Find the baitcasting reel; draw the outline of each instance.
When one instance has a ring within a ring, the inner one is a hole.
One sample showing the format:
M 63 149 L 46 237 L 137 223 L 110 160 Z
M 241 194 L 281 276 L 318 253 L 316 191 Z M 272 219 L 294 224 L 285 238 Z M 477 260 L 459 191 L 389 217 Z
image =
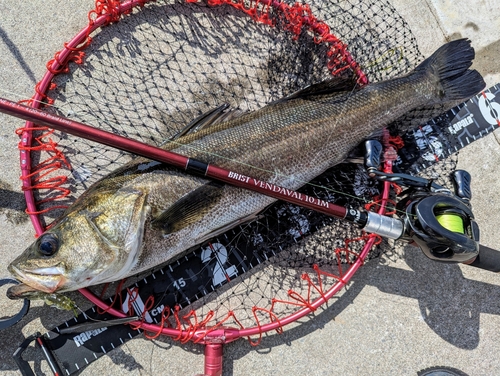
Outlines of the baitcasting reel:
M 430 180 L 405 174 L 389 174 L 378 170 L 382 148 L 381 142 L 370 140 L 365 142 L 365 166 L 370 176 L 382 181 L 392 181 L 408 188 L 399 199 L 396 209 L 402 226 L 391 225 L 391 229 L 386 229 L 392 233 L 389 238 L 405 240 L 415 243 L 421 248 L 426 256 L 437 261 L 449 262 L 472 263 L 479 254 L 479 228 L 474 219 L 470 204 L 471 195 L 470 182 L 471 178 L 469 173 L 463 170 L 456 170 L 453 174 L 455 188 L 454 193 Z M 370 231 L 372 226 L 381 225 L 368 222 L 364 230 Z

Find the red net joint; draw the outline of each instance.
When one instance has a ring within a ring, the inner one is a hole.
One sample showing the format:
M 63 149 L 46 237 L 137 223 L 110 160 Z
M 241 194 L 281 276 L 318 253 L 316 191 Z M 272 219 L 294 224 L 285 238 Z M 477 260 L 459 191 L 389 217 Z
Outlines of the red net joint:
M 50 175 L 64 166 L 69 169 L 72 168 L 62 152 L 57 149 L 57 143 L 53 142 L 50 138 L 46 141 L 43 140 L 54 132 L 45 127 L 34 127 L 28 129 L 33 130 L 46 131 L 40 136 L 35 138 L 35 146 L 28 146 L 28 139 L 25 135 L 26 128 L 15 132 L 19 134 L 22 130 L 23 137 L 18 145 L 18 149 L 22 151 L 44 151 L 50 154 L 55 154 L 41 162 L 32 168 L 29 173 L 21 177 L 24 182 L 22 189 L 25 191 L 32 190 L 40 190 L 44 189 L 49 190 L 60 191 L 59 195 L 50 197 L 36 202 L 40 204 L 47 202 L 62 199 L 70 194 L 70 190 L 61 186 L 67 183 L 67 177 L 60 175 L 49 177 Z M 42 213 L 62 207 L 60 206 L 55 206 L 44 210 L 28 211 L 27 214 Z
M 91 41 L 92 38 L 88 37 L 86 42 L 80 47 L 76 48 L 69 48 L 66 42 L 64 45 L 66 49 L 59 51 L 55 54 L 53 59 L 49 61 L 46 65 L 47 70 L 54 75 L 62 73 L 69 73 L 69 62 L 73 62 L 79 65 L 83 63 L 83 59 L 85 55 L 81 49 L 86 48 Z M 70 51 L 64 59 L 60 59 L 61 54 L 67 50 Z M 54 88 L 53 87 L 48 89 L 50 90 Z M 56 64 L 54 67 L 54 62 Z
M 385 208 L 385 215 L 389 216 L 395 214 L 396 212 L 396 203 L 393 199 L 388 199 L 378 198 L 373 201 L 369 203 L 365 204 L 365 209 L 368 211 L 378 212 L 381 208 Z M 394 187 L 397 194 L 399 194 L 402 190 L 403 189 L 396 184 L 395 183 L 391 183 L 391 187 L 394 184 Z M 390 209 L 385 207 L 390 206 Z
M 274 298 L 270 309 L 256 307 L 256 306 L 252 307 L 252 312 L 254 316 L 255 321 L 259 330 L 259 338 L 255 341 L 248 337 L 249 343 L 253 346 L 258 346 L 262 339 L 262 333 L 260 320 L 258 316 L 258 312 L 261 311 L 269 315 L 270 322 L 277 322 L 279 326 L 275 329 L 278 334 L 283 334 L 283 328 L 278 317 L 273 311 L 275 303 L 282 302 Z
M 387 146 L 392 146 L 398 150 L 403 148 L 405 144 L 403 139 L 402 137 L 398 135 L 396 136 L 392 136 L 388 135 L 387 140 Z
M 289 290 L 288 293 L 289 297 L 297 302 L 296 305 L 301 306 L 307 308 L 312 312 L 313 312 L 317 309 L 311 304 L 310 298 L 311 286 L 309 284 L 308 289 L 307 297 L 304 297 L 295 291 L 293 290 Z
M 80 52 L 90 45 L 93 40 L 91 36 L 90 38 L 90 28 L 87 28 L 86 37 L 84 41 L 80 44 L 76 46 L 72 47 L 66 41 L 64 44 L 64 48 L 73 52 Z
M 149 335 L 145 330 L 144 334 L 146 338 L 151 339 L 155 339 L 161 335 L 164 328 L 167 327 L 171 327 L 168 320 L 169 319 L 171 310 L 170 307 L 167 306 L 162 309 L 161 316 L 161 321 L 159 325 L 157 326 L 158 328 L 157 332 L 152 335 Z M 140 326 L 140 324 L 137 328 L 137 330 Z
M 42 99 L 42 100 L 37 100 L 42 104 L 52 105 L 54 102 L 54 100 L 46 95 L 44 91 L 40 89 L 41 82 L 38 82 L 35 86 L 35 91 L 39 97 L 40 96 Z M 51 86 L 53 85 L 49 86 L 49 90 L 51 90 L 56 87 L 55 86 Z M 33 97 L 31 100 L 31 104 L 32 103 L 35 101 Z M 52 60 L 47 63 L 47 64 L 47 65 L 51 64 Z M 45 100 L 45 104 L 41 101 L 44 100 Z
M 66 205 L 58 205 L 52 207 L 40 210 L 35 211 L 31 211 L 27 209 L 25 211 L 26 214 L 31 215 L 39 215 L 44 214 L 52 210 L 59 209 L 66 209 L 69 207 Z M 46 227 L 46 229 L 50 229 L 50 226 L 51 228 L 53 224 L 50 225 Z
M 97 310 L 98 314 L 103 314 L 107 312 L 115 304 L 118 298 L 120 299 L 120 306 L 123 306 L 122 296 L 121 296 L 120 292 L 123 288 L 123 286 L 125 282 L 125 280 L 121 280 L 119 284 L 117 286 L 115 290 L 115 294 L 113 298 L 113 300 L 110 305 L 107 306 L 107 309 L 104 310 L 97 306 Z M 102 300 L 106 292 L 109 285 L 109 283 L 106 283 L 103 289 L 100 294 L 100 300 Z M 129 289 L 129 293 L 130 295 L 130 291 Z
M 149 2 L 156 2 L 156 0 L 137 0 L 138 4 L 138 6 L 142 8 Z
M 272 25 L 273 21 L 269 16 L 269 4 L 264 4 L 259 0 L 255 1 L 250 1 L 247 7 L 243 0 L 231 1 L 233 0 L 208 0 L 207 3 L 208 5 L 213 6 L 228 5 L 233 7 L 238 10 L 242 11 L 256 21 L 265 24 Z M 197 0 L 185 0 L 188 2 L 197 2 Z
M 192 333 L 196 338 L 192 341 L 195 343 L 227 343 L 239 338 L 239 329 L 243 329 L 243 326 L 236 317 L 235 312 L 230 309 L 221 321 L 217 322 L 215 326 L 208 327 L 208 323 L 213 317 L 213 311 L 210 311 L 211 315 L 201 322 L 198 326 L 193 328 Z M 239 328 L 233 328 L 226 325 L 226 324 L 230 319 L 238 324 Z
M 46 65 L 47 70 L 54 75 L 56 75 L 62 73 L 67 73 L 69 72 L 69 68 L 67 65 L 67 59 L 63 60 L 59 59 L 60 55 L 63 50 L 56 52 L 53 59 L 49 61 Z
M 119 0 L 104 0 L 102 1 L 96 0 L 95 9 L 89 12 L 88 17 L 90 22 L 94 23 L 96 19 L 101 16 L 105 16 L 106 20 L 105 25 L 115 22 L 119 21 L 122 14 L 120 11 L 120 7 L 121 3 Z

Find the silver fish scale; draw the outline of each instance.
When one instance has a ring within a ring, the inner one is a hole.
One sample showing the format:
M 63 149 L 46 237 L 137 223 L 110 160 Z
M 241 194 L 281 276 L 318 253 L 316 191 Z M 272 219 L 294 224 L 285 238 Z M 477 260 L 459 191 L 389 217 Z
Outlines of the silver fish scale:
M 201 137 L 185 146 L 178 147 L 173 151 L 229 169 L 295 190 L 330 167 L 342 161 L 351 149 L 374 131 L 381 128 L 403 114 L 410 108 L 429 102 L 426 94 L 420 94 L 419 89 L 426 87 L 425 78 L 419 74 L 408 77 L 373 85 L 356 93 L 348 95 L 341 100 L 330 101 L 324 97 L 317 101 L 300 99 L 269 106 L 234 121 L 235 125 L 222 124 L 217 127 L 226 129 Z M 176 257 L 180 253 L 212 235 L 218 229 L 253 215 L 276 200 L 241 188 L 224 186 L 221 198 L 211 211 L 197 222 L 165 237 L 161 237 L 153 230 L 147 228 L 145 236 L 145 247 L 138 264 L 131 274 L 153 267 L 168 259 Z M 160 190 L 169 186 L 162 184 Z M 180 184 L 173 180 L 170 184 Z M 186 190 L 187 195 L 193 190 Z
M 275 200 L 263 195 L 226 185 L 221 187 L 205 184 L 209 181 L 168 168 L 155 166 L 141 170 L 142 164 L 135 164 L 103 179 L 78 199 L 62 221 L 51 228 L 49 237 L 57 237 L 60 244 L 55 254 L 50 257 L 53 266 L 48 265 L 43 269 L 25 269 L 23 265 L 42 263 L 37 241 L 11 264 L 10 270 L 29 284 L 38 286 L 46 292 L 65 291 L 123 278 L 151 268 L 178 257 L 191 248 L 251 218 Z M 474 53 L 468 40 L 456 40 L 445 45 L 407 76 L 370 85 L 342 96 L 338 93 L 326 94 L 336 82 L 319 84 L 321 96 L 311 94 L 319 87 L 314 86 L 289 99 L 275 103 L 231 121 L 218 124 L 179 139 L 164 146 L 179 153 L 291 189 L 296 189 L 345 158 L 350 150 L 373 132 L 394 121 L 413 109 L 472 96 L 485 85 L 477 71 L 467 71 Z M 86 259 L 75 259 L 73 249 L 84 249 Z M 86 233 L 86 240 L 74 235 L 77 229 Z M 41 273 L 45 281 L 39 283 Z
M 245 118 L 243 123 L 209 135 L 184 146 L 174 149 L 175 152 L 202 160 L 232 170 L 293 189 L 297 188 L 332 166 L 342 161 L 350 150 L 375 130 L 380 129 L 405 113 L 408 109 L 420 106 L 428 102 L 427 94 L 421 94 L 426 87 L 423 76 L 418 74 L 411 77 L 398 79 L 373 85 L 341 99 L 330 100 L 324 97 L 319 100 L 294 100 L 267 107 Z

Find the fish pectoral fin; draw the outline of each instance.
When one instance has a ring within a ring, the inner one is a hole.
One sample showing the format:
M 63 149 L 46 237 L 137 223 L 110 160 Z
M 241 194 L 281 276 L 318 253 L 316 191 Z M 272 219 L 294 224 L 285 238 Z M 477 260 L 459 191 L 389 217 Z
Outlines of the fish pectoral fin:
M 198 221 L 206 215 L 218 202 L 223 193 L 223 189 L 224 185 L 216 182 L 210 182 L 183 196 L 167 209 L 151 221 L 152 226 L 162 229 L 165 235 L 178 231 Z
M 285 102 L 295 99 L 301 99 L 310 100 L 322 96 L 331 95 L 337 93 L 341 96 L 353 91 L 357 88 L 357 84 L 356 79 L 352 76 L 348 77 L 334 77 L 308 86 L 272 103 L 273 104 Z
M 200 237 L 195 240 L 197 244 L 201 244 L 212 238 L 216 237 L 230 230 L 235 227 L 255 221 L 264 217 L 265 216 L 261 214 L 257 214 L 262 212 L 262 210 L 258 212 L 258 213 L 254 213 L 245 217 L 241 218 L 238 220 L 230 223 L 224 226 L 218 228 Z

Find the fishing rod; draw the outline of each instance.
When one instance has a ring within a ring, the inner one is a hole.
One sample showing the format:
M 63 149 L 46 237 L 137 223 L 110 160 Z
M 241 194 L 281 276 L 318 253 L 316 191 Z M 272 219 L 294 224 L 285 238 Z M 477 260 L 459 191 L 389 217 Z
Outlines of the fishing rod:
M 456 188 L 454 193 L 426 179 L 405 174 L 397 174 L 385 173 L 378 170 L 382 145 L 377 141 L 370 140 L 366 144 L 365 165 L 370 176 L 383 181 L 392 181 L 410 188 L 398 205 L 399 217 L 389 217 L 372 212 L 338 205 L 292 190 L 185 156 L 102 130 L 56 115 L 0 98 L 0 112 L 68 133 L 176 167 L 190 173 L 210 178 L 253 191 L 357 224 L 364 231 L 392 239 L 406 240 L 419 246 L 429 258 L 439 261 L 465 263 L 489 270 L 500 271 L 500 261 L 495 261 L 497 251 L 487 249 L 485 260 L 479 261 L 479 230 L 470 206 L 470 175 L 464 171 L 456 171 L 454 178 Z

